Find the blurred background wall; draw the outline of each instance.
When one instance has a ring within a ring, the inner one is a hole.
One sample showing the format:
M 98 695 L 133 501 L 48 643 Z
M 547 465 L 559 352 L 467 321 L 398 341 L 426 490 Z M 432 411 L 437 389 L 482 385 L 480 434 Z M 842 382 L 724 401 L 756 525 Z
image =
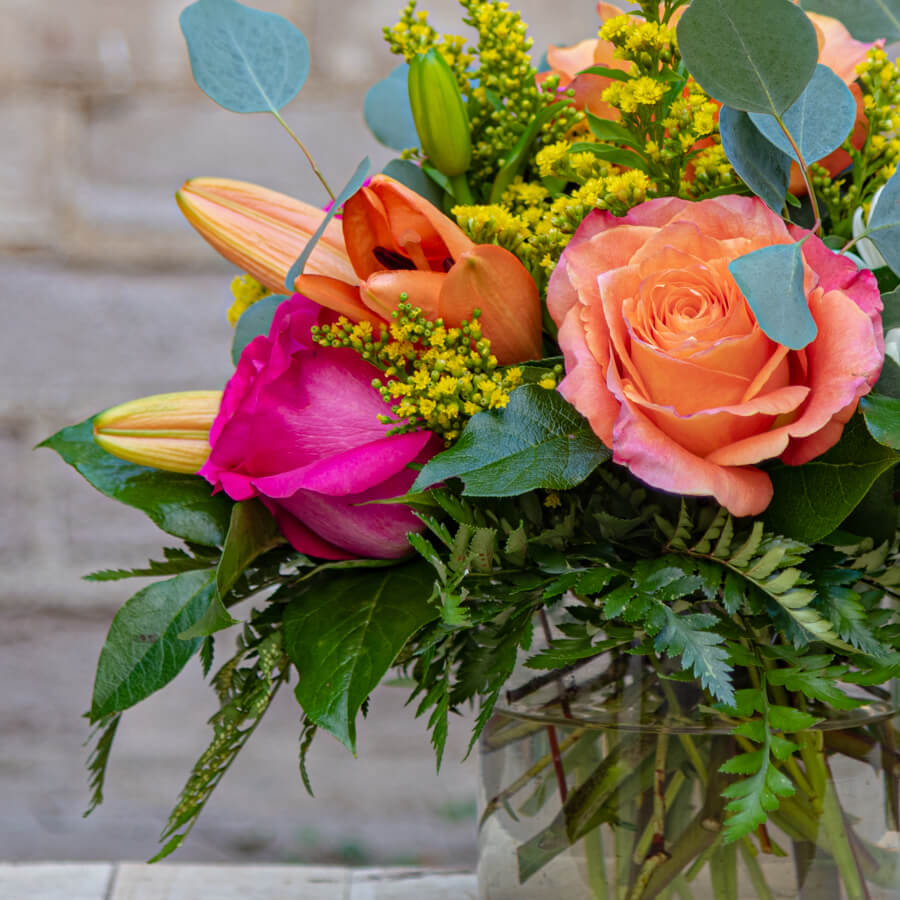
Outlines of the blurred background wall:
M 143 565 L 167 540 L 142 514 L 104 499 L 49 451 L 32 449 L 44 436 L 121 401 L 160 391 L 221 387 L 230 375 L 229 283 L 233 273 L 181 219 L 172 194 L 191 175 L 217 175 L 255 181 L 321 204 L 325 195 L 292 141 L 270 116 L 229 114 L 204 96 L 191 79 L 177 18 L 186 0 L 0 0 L 0 473 L 0 860 L 146 859 L 155 852 L 157 834 L 209 732 L 203 722 L 215 707 L 195 662 L 174 683 L 123 718 L 109 771 L 106 802 L 86 820 L 86 722 L 94 665 L 115 609 L 144 582 L 87 583 L 78 576 L 98 568 Z M 475 849 L 475 767 L 460 763 L 468 738 L 468 721 L 455 722 L 442 773 L 437 777 L 423 722 L 415 721 L 401 689 L 381 688 L 361 729 L 359 760 L 326 735 L 318 738 L 309 759 L 316 799 L 307 798 L 297 773 L 298 707 L 284 695 L 222 784 L 177 860 L 278 860 L 473 865 Z M 381 28 L 396 21 L 401 0 L 257 0 L 255 5 L 290 18 L 310 39 L 313 61 L 309 82 L 283 113 L 334 185 L 341 186 L 366 153 L 377 171 L 394 155 L 367 135 L 361 112 L 365 89 L 397 65 L 381 38 Z M 596 35 L 597 19 L 592 0 L 522 0 L 523 17 L 532 27 L 536 59 L 547 42 L 566 44 Z M 465 34 L 454 0 L 436 0 L 427 6 L 438 29 Z M 219 639 L 219 661 L 227 659 L 230 638 Z

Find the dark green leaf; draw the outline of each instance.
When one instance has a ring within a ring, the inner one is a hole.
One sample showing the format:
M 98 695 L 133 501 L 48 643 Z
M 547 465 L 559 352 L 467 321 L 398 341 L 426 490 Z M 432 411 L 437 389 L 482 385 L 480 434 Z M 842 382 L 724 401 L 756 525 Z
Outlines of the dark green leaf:
M 587 111 L 586 115 L 591 133 L 601 141 L 623 144 L 639 149 L 643 148 L 643 141 L 619 123 L 607 119 L 603 119 Z
M 577 142 L 570 145 L 569 152 L 574 153 L 590 153 L 613 164 L 642 170 L 646 169 L 647 164 L 644 158 L 633 151 L 613 146 L 590 142 Z
M 367 126 L 378 141 L 391 149 L 402 150 L 419 147 L 419 139 L 410 107 L 407 82 L 409 66 L 406 62 L 398 66 L 386 77 L 369 88 L 364 101 L 363 114 Z
M 601 65 L 595 65 L 579 71 L 578 74 L 589 74 L 602 76 L 616 80 L 627 81 L 630 76 L 624 71 L 620 69 L 608 67 Z
M 784 114 L 782 118 L 785 126 L 796 144 L 805 163 L 811 163 L 823 158 L 841 145 L 854 126 L 857 111 L 855 98 L 843 81 L 827 66 L 818 64 L 811 80 L 801 95 Z M 750 113 L 749 117 L 762 134 L 774 145 L 798 163 L 797 155 L 790 142 L 774 116 L 766 114 Z
M 516 496 L 533 489 L 566 490 L 580 483 L 601 463 L 609 458 L 609 452 L 594 434 L 588 423 L 558 392 L 535 385 L 527 385 L 514 390 L 505 409 L 479 413 L 470 420 L 456 444 L 427 463 L 416 480 L 412 490 L 418 490 L 453 477 L 461 477 L 465 483 L 464 494 L 474 496 Z
M 121 712 L 109 717 L 105 717 L 97 722 L 89 740 L 95 743 L 88 760 L 87 767 L 90 774 L 89 783 L 91 790 L 91 797 L 89 805 L 83 814 L 85 818 L 99 805 L 103 802 L 103 789 L 110 755 L 116 732 L 121 719 Z
M 128 600 L 115 616 L 99 658 L 94 686 L 90 717 L 93 722 L 130 707 L 170 682 L 181 670 L 200 645 L 200 639 L 182 640 L 177 636 L 199 619 L 208 606 L 215 592 L 213 571 L 207 570 L 184 573 L 144 588 Z
M 370 165 L 369 157 L 365 157 L 359 164 L 350 179 L 334 200 L 319 226 L 305 246 L 299 257 L 290 268 L 285 279 L 286 290 L 292 291 L 296 278 L 302 273 L 308 259 L 332 218 L 339 212 L 343 205 L 362 185 L 367 175 Z
M 678 46 L 687 69 L 705 91 L 720 102 L 739 110 L 780 115 L 798 98 L 813 75 L 818 60 L 818 45 L 815 31 L 809 19 L 799 8 L 783 0 L 693 0 L 677 25 Z
M 233 0 L 198 0 L 182 11 L 179 22 L 187 44 L 194 79 L 200 88 L 213 100 L 229 110 L 240 113 L 278 111 L 295 97 L 306 81 L 310 63 L 307 39 L 295 26 L 281 16 L 247 7 Z
M 896 0 L 828 0 L 802 0 L 801 4 L 804 9 L 830 16 L 838 19 L 844 23 L 855 39 L 868 42 L 883 38 L 889 43 L 900 40 L 900 3 Z
M 287 299 L 286 295 L 269 295 L 254 303 L 242 314 L 238 321 L 234 331 L 231 354 L 233 364 L 236 366 L 244 349 L 255 337 L 262 335 L 268 335 L 275 312 L 282 301 Z
M 861 416 L 857 415 L 846 425 L 840 442 L 826 453 L 799 467 L 776 464 L 769 473 L 774 485 L 774 498 L 763 515 L 769 529 L 807 543 L 814 543 L 834 531 L 862 500 L 879 476 L 896 464 L 898 458 L 896 453 L 873 440 L 866 429 Z
M 719 123 L 723 149 L 738 175 L 774 212 L 781 214 L 790 180 L 791 159 L 766 139 L 755 126 L 747 113 L 724 105 L 720 111 Z
M 295 690 L 298 701 L 310 719 L 336 737 L 355 752 L 357 711 L 394 661 L 408 639 L 423 626 L 438 617 L 438 608 L 430 602 L 434 580 L 434 569 L 423 560 L 380 570 L 359 570 L 319 580 L 289 605 L 284 615 L 284 647 L 299 672 L 299 682 Z
M 879 443 L 896 450 L 900 450 L 900 399 L 884 396 L 873 392 L 862 399 L 860 403 L 869 432 Z
M 186 540 L 210 546 L 222 544 L 227 530 L 232 503 L 224 494 L 212 495 L 210 485 L 201 477 L 161 471 L 127 462 L 111 455 L 98 446 L 93 439 L 93 419 L 63 429 L 39 445 L 56 451 L 64 461 L 71 465 L 93 486 L 107 496 L 145 512 L 154 523 L 168 533 Z
M 758 323 L 764 332 L 774 341 L 795 350 L 800 350 L 816 338 L 817 326 L 810 312 L 804 286 L 802 241 L 794 243 L 766 246 L 733 260 L 728 268 L 751 307 Z
M 179 574 L 183 572 L 210 568 L 211 563 L 210 559 L 203 557 L 195 557 L 177 548 L 164 548 L 165 561 L 149 560 L 147 567 L 131 569 L 105 569 L 82 576 L 84 580 L 101 582 L 118 580 L 135 577 L 150 577 Z
M 382 171 L 386 175 L 400 182 L 423 197 L 438 209 L 442 207 L 444 193 L 441 187 L 432 180 L 421 167 L 408 160 L 394 159 L 389 162 Z
M 900 275 L 900 171 L 895 171 L 883 188 L 878 200 L 871 208 L 867 227 L 868 236 L 877 247 L 887 264 L 894 272 Z
M 792 707 L 773 705 L 769 705 L 769 720 L 771 727 L 790 733 L 795 733 L 812 728 L 820 719 L 810 714 Z

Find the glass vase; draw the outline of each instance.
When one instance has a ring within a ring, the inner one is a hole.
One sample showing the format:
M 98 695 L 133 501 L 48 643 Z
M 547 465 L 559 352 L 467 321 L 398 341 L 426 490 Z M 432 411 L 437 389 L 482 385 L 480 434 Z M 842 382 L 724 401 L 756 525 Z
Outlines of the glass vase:
M 852 711 L 811 710 L 823 720 L 808 731 L 788 736 L 802 750 L 781 767 L 796 789 L 768 814 L 767 822 L 736 841 L 727 840 L 725 787 L 736 778 L 718 771 L 725 760 L 757 746 L 732 732 L 735 722 L 708 705 L 696 684 L 682 680 L 675 665 L 669 670 L 651 667 L 643 656 L 603 656 L 553 672 L 518 671 L 485 728 L 480 743 L 479 897 L 483 900 L 602 900 L 800 898 L 804 900 L 895 900 L 900 897 L 900 843 L 898 787 L 900 737 L 895 727 L 896 705 L 889 686 L 866 689 L 843 686 L 866 702 Z M 802 705 L 806 701 L 790 695 L 787 702 Z

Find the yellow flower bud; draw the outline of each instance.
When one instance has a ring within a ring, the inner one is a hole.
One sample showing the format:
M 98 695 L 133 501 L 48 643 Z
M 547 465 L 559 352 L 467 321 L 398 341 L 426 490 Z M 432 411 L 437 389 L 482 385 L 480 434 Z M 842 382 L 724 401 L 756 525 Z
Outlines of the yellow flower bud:
M 470 166 L 472 153 L 470 129 L 465 106 L 455 76 L 440 52 L 433 48 L 424 53 L 416 55 L 409 63 L 408 84 L 410 106 L 422 149 L 429 160 L 440 172 L 451 177 L 464 173 Z
M 97 444 L 112 455 L 137 464 L 162 470 L 186 474 L 196 473 L 210 455 L 209 431 L 221 404 L 222 392 L 209 390 L 180 392 L 154 395 L 126 402 L 104 411 L 94 419 L 94 438 Z

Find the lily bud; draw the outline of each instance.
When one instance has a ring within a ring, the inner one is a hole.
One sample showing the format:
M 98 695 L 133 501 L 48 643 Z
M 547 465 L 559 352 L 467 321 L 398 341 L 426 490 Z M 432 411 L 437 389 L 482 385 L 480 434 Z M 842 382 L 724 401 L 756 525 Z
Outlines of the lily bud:
M 162 470 L 186 474 L 196 474 L 210 454 L 209 433 L 222 399 L 222 390 L 180 392 L 154 395 L 126 402 L 104 411 L 94 419 L 94 438 L 97 444 L 110 454 L 133 463 Z
M 439 171 L 450 177 L 465 173 L 471 164 L 471 134 L 466 109 L 454 74 L 440 53 L 434 47 L 425 53 L 416 55 L 409 63 L 408 88 L 411 110 L 423 152 Z
M 250 183 L 220 178 L 195 178 L 186 182 L 176 194 L 177 203 L 190 224 L 224 257 L 252 276 L 271 291 L 280 294 L 285 292 L 284 278 L 326 215 L 321 209 L 288 196 Z M 305 273 L 328 276 L 351 284 L 356 280 L 346 252 L 339 222 L 331 221 L 313 250 L 305 268 Z

